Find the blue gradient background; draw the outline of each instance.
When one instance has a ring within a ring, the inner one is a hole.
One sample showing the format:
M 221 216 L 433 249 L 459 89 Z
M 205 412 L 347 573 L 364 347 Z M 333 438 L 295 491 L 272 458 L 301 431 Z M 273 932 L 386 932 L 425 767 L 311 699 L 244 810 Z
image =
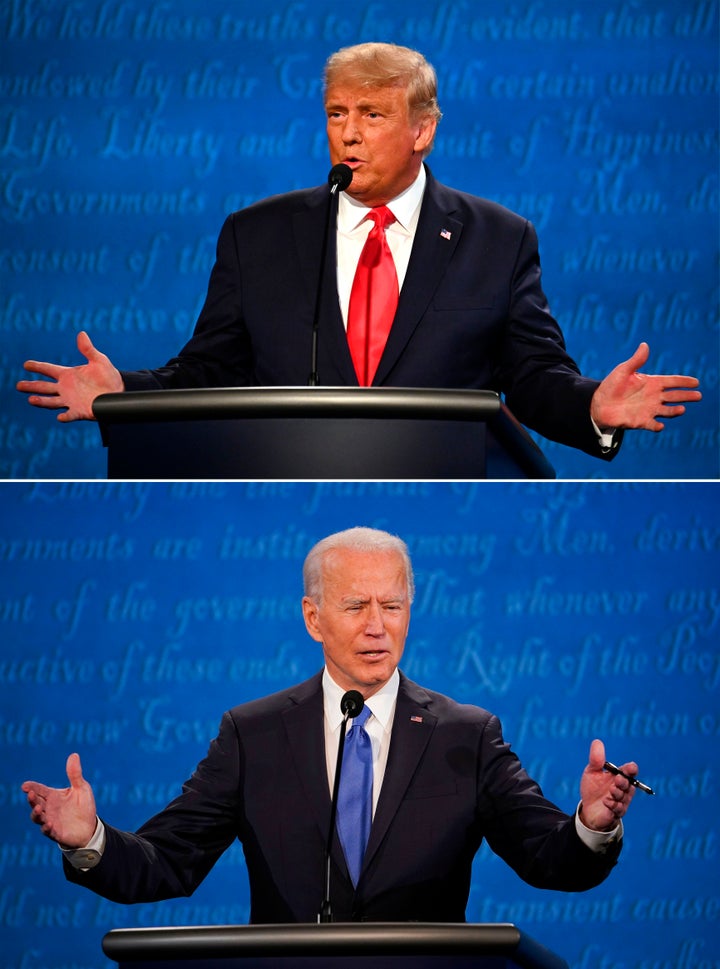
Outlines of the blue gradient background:
M 390 529 L 408 540 L 416 569 L 418 590 L 402 669 L 415 680 L 500 715 L 506 737 L 550 797 L 571 813 L 577 804 L 579 779 L 592 737 L 600 736 L 613 763 L 634 759 L 658 796 L 637 795 L 630 808 L 621 862 L 603 886 L 572 896 L 530 888 L 484 847 L 477 858 L 467 916 L 472 921 L 510 921 L 568 959 L 573 969 L 695 969 L 718 966 L 718 730 L 720 726 L 717 575 L 720 534 L 716 486 L 708 483 L 254 484 L 49 482 L 1 484 L 0 797 L 4 835 L 0 851 L 0 967 L 104 968 L 99 941 L 111 927 L 245 922 L 249 912 L 242 850 L 231 848 L 193 897 L 149 906 L 116 906 L 65 882 L 57 848 L 29 823 L 20 784 L 28 777 L 62 787 L 66 755 L 76 749 L 96 793 L 99 814 L 120 827 L 134 828 L 173 797 L 206 750 L 225 708 L 298 682 L 320 668 L 320 651 L 304 630 L 300 608 L 302 559 L 313 542 L 331 531 L 361 523 Z
M 324 182 L 328 168 L 319 80 L 324 60 L 337 47 L 365 40 L 392 40 L 421 48 L 438 70 L 443 119 L 430 165 L 439 180 L 504 203 L 532 220 L 539 231 L 545 288 L 574 356 L 586 374 L 601 378 L 646 338 L 652 348 L 647 372 L 692 373 L 701 378 L 705 400 L 660 435 L 632 433 L 612 466 L 546 441 L 543 447 L 562 478 L 705 478 L 718 476 L 718 5 L 716 0 L 630 0 L 597 5 L 579 0 L 425 0 L 337 5 L 319 0 L 300 2 L 85 0 L 4 0 L 0 5 L 0 335 L 0 477 L 103 477 L 105 457 L 95 425 L 57 426 L 52 414 L 33 412 L 13 388 L 26 358 L 79 363 L 74 334 L 83 327 L 120 368 L 160 366 L 188 339 L 205 292 L 217 234 L 227 213 L 266 195 Z

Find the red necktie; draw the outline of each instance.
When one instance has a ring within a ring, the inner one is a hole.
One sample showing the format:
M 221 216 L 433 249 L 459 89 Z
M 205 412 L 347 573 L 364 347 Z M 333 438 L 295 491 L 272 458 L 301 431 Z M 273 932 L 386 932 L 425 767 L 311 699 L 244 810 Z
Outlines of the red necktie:
M 368 216 L 375 222 L 368 236 L 360 256 L 352 287 L 349 306 L 347 333 L 350 350 L 360 386 L 369 386 L 372 382 L 385 346 L 396 311 L 399 293 L 397 275 L 393 258 L 385 234 L 385 227 L 395 221 L 395 217 L 386 206 L 372 208 Z

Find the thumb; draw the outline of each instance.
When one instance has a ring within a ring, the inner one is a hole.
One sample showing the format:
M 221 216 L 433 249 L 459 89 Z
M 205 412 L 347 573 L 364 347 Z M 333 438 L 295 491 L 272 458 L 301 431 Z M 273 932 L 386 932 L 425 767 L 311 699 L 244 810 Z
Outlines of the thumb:
M 66 764 L 66 771 L 68 779 L 72 788 L 76 790 L 84 786 L 85 782 L 83 777 L 80 758 L 77 753 L 72 753 L 68 758 Z
M 643 340 L 633 354 L 623 365 L 629 372 L 637 372 L 647 361 L 649 357 L 650 351 L 649 345 Z
M 602 770 L 604 764 L 606 760 L 604 743 L 600 740 L 596 739 L 592 741 L 590 748 L 589 761 L 589 767 L 594 770 Z
M 77 347 L 80 353 L 89 360 L 98 355 L 98 352 L 94 346 L 88 334 L 84 331 L 79 331 L 77 338 Z

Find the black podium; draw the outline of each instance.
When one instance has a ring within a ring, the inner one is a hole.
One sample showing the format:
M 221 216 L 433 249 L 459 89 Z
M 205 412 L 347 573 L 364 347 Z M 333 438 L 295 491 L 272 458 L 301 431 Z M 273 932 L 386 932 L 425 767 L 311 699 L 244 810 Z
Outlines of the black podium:
M 108 478 L 149 479 L 386 479 L 555 478 L 553 468 L 522 426 L 513 417 L 495 392 L 484 391 L 325 387 L 321 388 L 243 388 L 149 391 L 102 395 L 92 405 L 108 452 Z
M 369 969 L 476 969 L 569 969 L 565 961 L 533 940 L 511 924 L 383 923 L 333 923 L 321 925 L 304 924 L 128 929 L 113 930 L 104 937 L 102 945 L 106 955 L 119 963 L 120 969 L 197 969 L 215 966 L 219 969 Z

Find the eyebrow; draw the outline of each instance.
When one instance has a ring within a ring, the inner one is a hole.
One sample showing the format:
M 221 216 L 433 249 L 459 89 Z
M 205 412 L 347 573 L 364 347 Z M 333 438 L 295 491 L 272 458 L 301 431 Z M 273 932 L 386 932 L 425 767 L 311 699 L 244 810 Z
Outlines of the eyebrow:
M 360 110 L 379 110 L 384 107 L 383 103 L 375 100 L 364 100 L 356 102 L 356 107 Z M 325 105 L 325 110 L 329 111 L 346 108 L 347 106 L 343 101 L 328 101 Z
M 349 596 L 340 600 L 343 605 L 362 605 L 370 602 L 371 597 Z M 407 601 L 407 594 L 401 594 L 396 596 L 390 596 L 380 599 L 379 601 L 381 605 L 393 604 L 395 603 L 402 604 Z

